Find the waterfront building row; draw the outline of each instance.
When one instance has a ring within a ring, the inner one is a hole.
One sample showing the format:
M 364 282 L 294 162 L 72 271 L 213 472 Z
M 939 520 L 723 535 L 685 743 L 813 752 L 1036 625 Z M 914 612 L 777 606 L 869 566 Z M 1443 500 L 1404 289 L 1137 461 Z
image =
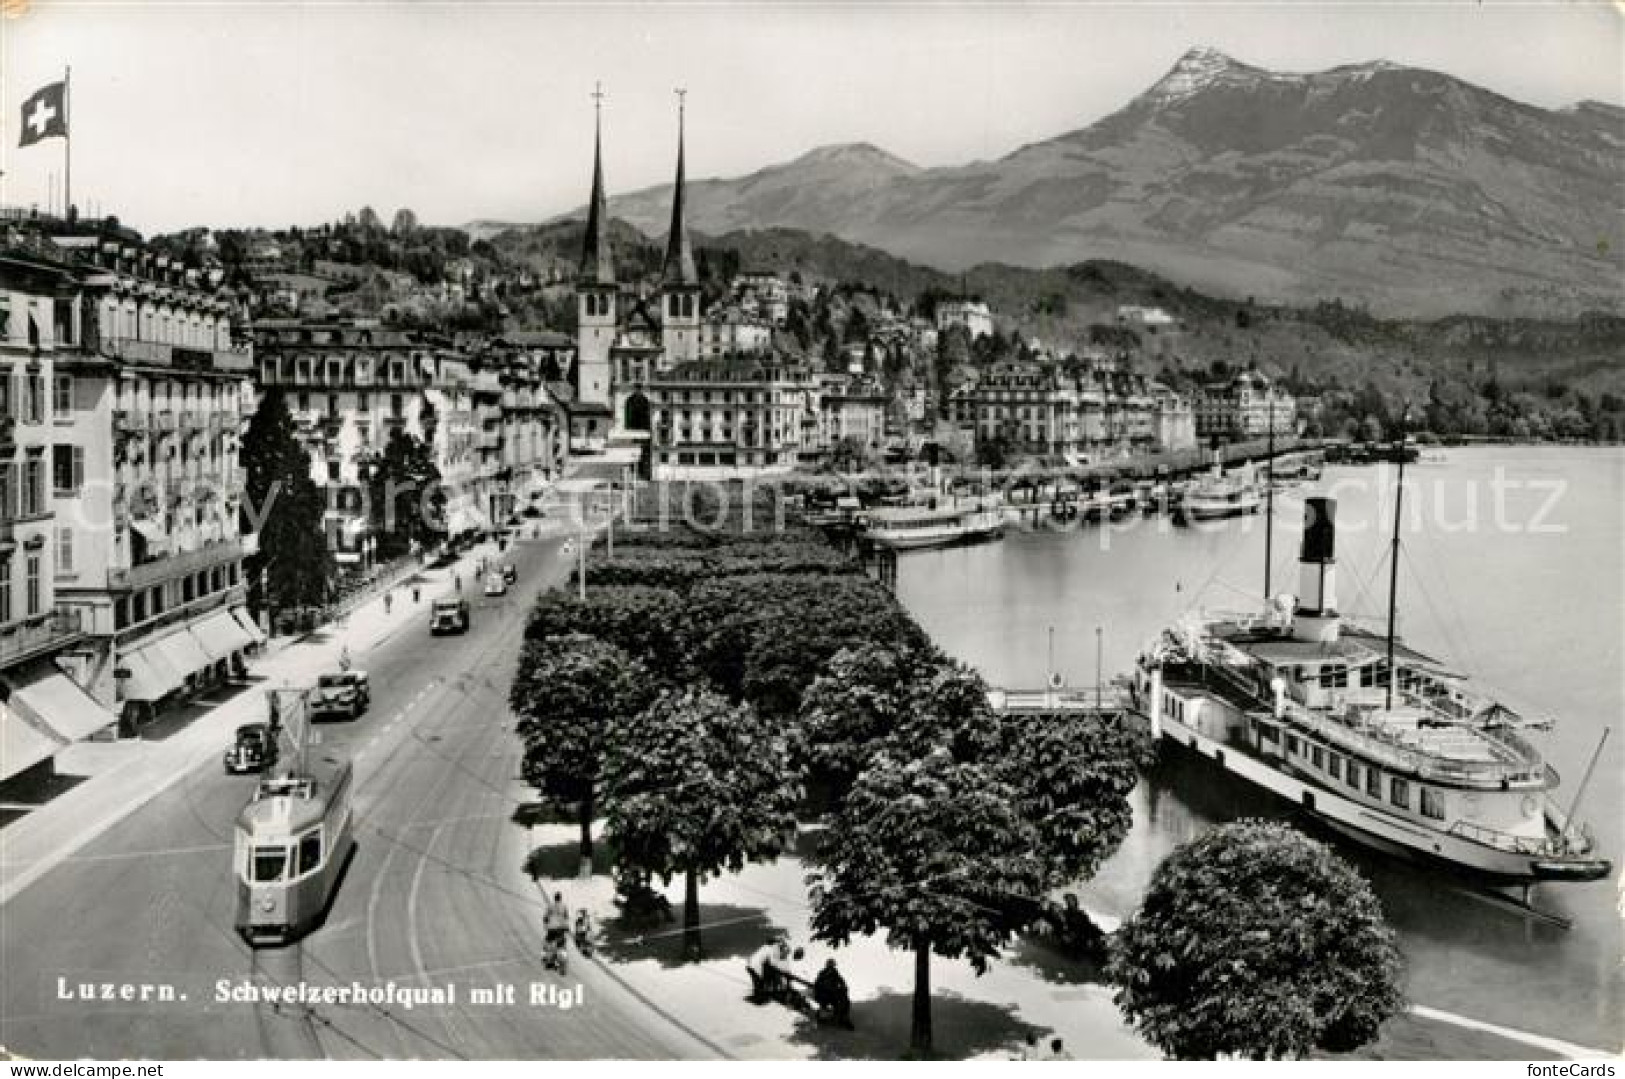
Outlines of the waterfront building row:
M 46 219 L 6 225 L 0 247 L 0 713 L 5 750 L 2 780 L 44 765 L 66 744 L 117 725 L 132 730 L 164 700 L 212 685 L 234 670 L 260 635 L 243 608 L 242 560 L 256 540 L 239 532 L 240 439 L 249 401 L 250 355 L 233 341 L 230 309 L 201 278 L 114 226 Z
M 1015 452 L 1061 457 L 1076 456 L 1110 447 L 1132 450 L 1176 451 L 1194 448 L 1198 436 L 1192 404 L 1163 385 L 1139 375 L 1102 367 L 1071 373 L 1054 364 L 1012 361 L 992 366 L 976 380 L 957 387 L 950 395 L 950 418 L 976 443 L 999 442 Z

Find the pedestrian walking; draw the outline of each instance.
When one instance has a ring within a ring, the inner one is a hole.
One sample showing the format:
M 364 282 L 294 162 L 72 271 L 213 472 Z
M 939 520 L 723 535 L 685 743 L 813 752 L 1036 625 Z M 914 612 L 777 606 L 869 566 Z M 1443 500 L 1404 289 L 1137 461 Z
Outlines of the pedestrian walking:
M 418 604 L 420 597 L 420 586 L 414 584 L 411 594 L 413 603 Z
M 386 616 L 390 614 L 392 609 L 392 604 L 393 592 L 386 592 L 383 598 L 384 600 L 384 609 Z

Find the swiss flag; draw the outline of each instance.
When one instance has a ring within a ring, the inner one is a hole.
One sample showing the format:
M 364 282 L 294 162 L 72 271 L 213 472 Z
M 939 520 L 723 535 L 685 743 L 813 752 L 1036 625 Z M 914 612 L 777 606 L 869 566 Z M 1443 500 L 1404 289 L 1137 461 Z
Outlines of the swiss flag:
M 60 81 L 46 85 L 26 99 L 22 106 L 20 147 L 26 147 L 47 138 L 68 136 L 66 108 L 66 83 Z

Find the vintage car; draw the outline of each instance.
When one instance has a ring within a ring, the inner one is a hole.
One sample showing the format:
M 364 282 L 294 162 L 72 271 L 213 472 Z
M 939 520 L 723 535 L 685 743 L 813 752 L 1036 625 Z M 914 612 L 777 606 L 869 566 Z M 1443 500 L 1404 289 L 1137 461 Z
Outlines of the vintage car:
M 466 633 L 469 628 L 469 609 L 467 601 L 458 599 L 442 599 L 434 602 L 431 609 L 430 631 L 433 636 L 445 633 Z
M 278 753 L 275 729 L 268 723 L 251 723 L 237 727 L 235 734 L 235 741 L 224 753 L 224 767 L 228 775 L 264 771 L 275 763 Z
M 313 720 L 337 716 L 355 719 L 370 706 L 370 682 L 366 671 L 349 670 L 321 675 L 310 697 L 310 709 Z
M 507 584 L 511 585 L 517 582 L 517 569 L 510 563 L 501 566 L 503 579 Z
M 486 575 L 484 586 L 484 594 L 488 597 L 496 597 L 505 595 L 507 591 L 507 582 L 505 577 L 500 571 L 494 570 Z

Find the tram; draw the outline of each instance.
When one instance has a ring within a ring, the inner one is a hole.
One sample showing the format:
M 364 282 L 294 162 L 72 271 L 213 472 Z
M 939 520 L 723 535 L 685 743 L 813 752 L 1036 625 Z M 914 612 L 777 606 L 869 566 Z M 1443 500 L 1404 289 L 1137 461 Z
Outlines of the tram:
M 237 879 L 236 929 L 250 945 L 290 943 L 315 927 L 325 913 L 353 847 L 352 766 L 349 759 L 324 755 L 261 781 L 256 796 L 239 813 L 235 836 L 234 867 Z

